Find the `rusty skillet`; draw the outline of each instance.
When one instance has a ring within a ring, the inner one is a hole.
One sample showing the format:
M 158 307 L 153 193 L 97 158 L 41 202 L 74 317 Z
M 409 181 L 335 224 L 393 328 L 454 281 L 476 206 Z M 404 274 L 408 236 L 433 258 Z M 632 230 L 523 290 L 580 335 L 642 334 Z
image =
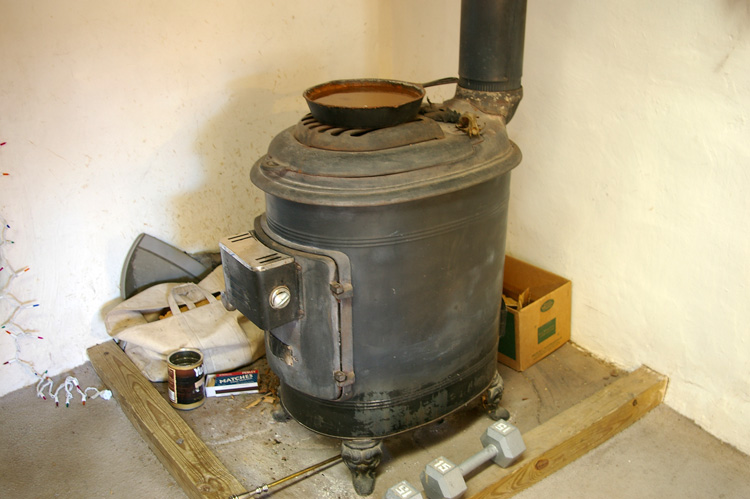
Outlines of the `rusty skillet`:
M 345 128 L 379 128 L 392 126 L 412 120 L 417 116 L 425 91 L 425 87 L 457 82 L 457 78 L 451 77 L 420 84 L 382 79 L 365 79 L 337 80 L 321 84 L 307 89 L 303 95 L 314 118 L 323 124 Z

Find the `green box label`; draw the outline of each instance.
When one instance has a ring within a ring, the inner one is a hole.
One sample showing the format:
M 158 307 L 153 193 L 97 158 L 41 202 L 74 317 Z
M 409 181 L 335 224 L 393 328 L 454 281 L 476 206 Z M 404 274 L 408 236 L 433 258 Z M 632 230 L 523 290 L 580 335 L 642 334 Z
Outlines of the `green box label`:
M 552 336 L 556 333 L 556 320 L 554 317 L 552 320 L 546 323 L 538 328 L 538 344 L 542 343 L 545 340 Z
M 504 355 L 516 361 L 515 318 L 513 314 L 507 312 L 506 316 L 505 329 L 499 340 L 498 351 Z

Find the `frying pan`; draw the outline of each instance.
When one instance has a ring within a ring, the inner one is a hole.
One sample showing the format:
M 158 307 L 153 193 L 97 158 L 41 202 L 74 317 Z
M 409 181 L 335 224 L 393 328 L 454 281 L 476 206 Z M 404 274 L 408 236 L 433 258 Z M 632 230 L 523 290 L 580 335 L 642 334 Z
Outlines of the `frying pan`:
M 314 118 L 321 123 L 332 126 L 348 128 L 379 128 L 392 126 L 412 120 L 417 116 L 425 93 L 425 87 L 457 82 L 457 78 L 449 77 L 421 84 L 385 79 L 361 79 L 337 80 L 317 85 L 306 90 L 303 95 Z

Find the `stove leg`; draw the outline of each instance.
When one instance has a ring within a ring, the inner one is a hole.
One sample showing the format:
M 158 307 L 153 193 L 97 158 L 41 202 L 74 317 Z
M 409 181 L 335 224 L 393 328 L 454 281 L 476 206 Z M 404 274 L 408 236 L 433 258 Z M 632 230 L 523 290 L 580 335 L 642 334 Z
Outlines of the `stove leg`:
M 496 372 L 492 381 L 485 395 L 485 405 L 488 409 L 490 417 L 495 420 L 505 420 L 509 419 L 510 415 L 508 410 L 501 406 L 501 401 L 504 388 L 504 383 L 502 377 Z
M 341 455 L 344 462 L 350 470 L 352 474 L 352 480 L 354 488 L 357 494 L 363 496 L 369 495 L 373 493 L 375 482 L 375 471 L 380 462 L 382 453 L 382 444 L 381 440 L 361 439 L 355 440 L 347 440 L 342 442 Z
M 275 421 L 280 422 L 286 422 L 292 419 L 291 415 L 287 412 L 283 405 L 279 401 L 274 406 L 272 410 L 272 416 Z

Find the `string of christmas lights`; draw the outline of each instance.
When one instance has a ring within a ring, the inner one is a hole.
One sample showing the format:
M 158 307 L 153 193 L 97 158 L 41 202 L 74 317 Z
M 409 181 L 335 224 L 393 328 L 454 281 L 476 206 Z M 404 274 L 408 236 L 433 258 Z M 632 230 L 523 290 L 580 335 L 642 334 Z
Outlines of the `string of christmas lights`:
M 73 397 L 73 388 L 81 397 L 83 406 L 88 398 L 93 399 L 100 397 L 105 400 L 109 400 L 113 394 L 108 390 L 99 390 L 93 387 L 80 388 L 78 381 L 75 377 L 69 376 L 53 391 L 54 384 L 51 378 L 47 376 L 47 371 L 40 374 L 32 362 L 22 357 L 21 339 L 30 338 L 36 340 L 44 340 L 42 336 L 38 335 L 36 331 L 24 328 L 17 322 L 19 313 L 26 309 L 39 307 L 39 303 L 33 300 L 29 301 L 20 301 L 11 291 L 14 281 L 30 270 L 28 266 L 18 269 L 14 268 L 7 260 L 5 253 L 6 247 L 15 243 L 5 236 L 11 228 L 4 217 L 0 216 L 0 221 L 3 225 L 0 229 L 0 280 L 4 280 L 0 290 L 0 303 L 7 304 L 2 310 L 11 309 L 10 314 L 1 322 L 0 329 L 12 337 L 14 341 L 15 352 L 13 358 L 6 360 L 2 365 L 16 364 L 21 366 L 34 376 L 39 378 L 36 389 L 38 397 L 47 400 L 43 392 L 46 388 L 50 396 L 59 407 L 59 391 L 64 388 L 66 395 L 66 408 Z M 2 176 L 10 176 L 10 173 L 2 172 Z M 7 142 L 0 142 L 0 146 L 5 146 Z M 94 394 L 89 396 L 90 391 Z
M 53 391 L 54 384 L 51 378 L 46 377 L 46 372 L 41 376 L 36 388 L 38 397 L 47 400 L 47 398 L 44 394 L 44 390 L 47 389 L 50 396 L 54 401 L 57 408 L 59 405 L 59 393 L 61 389 L 65 390 L 66 395 L 65 406 L 69 407 L 71 399 L 74 399 L 73 391 L 75 390 L 81 397 L 82 405 L 85 406 L 87 398 L 94 399 L 100 397 L 105 400 L 109 400 L 112 396 L 111 390 L 99 390 L 93 387 L 87 387 L 85 390 L 80 387 L 78 379 L 72 376 L 68 376 L 63 383 L 62 383 Z M 90 397 L 88 394 L 89 392 L 95 392 Z
M 0 302 L 9 303 L 11 311 L 9 316 L 4 319 L 0 328 L 14 339 L 15 353 L 13 358 L 6 360 L 3 364 L 17 363 L 38 378 L 40 375 L 32 362 L 21 357 L 21 345 L 20 340 L 23 338 L 44 339 L 33 331 L 23 328 L 17 321 L 17 317 L 22 310 L 40 306 L 33 301 L 24 302 L 18 299 L 10 290 L 15 280 L 30 270 L 28 266 L 17 270 L 10 265 L 5 256 L 5 246 L 15 243 L 6 237 L 6 233 L 11 228 L 4 218 L 0 216 L 2 227 L 0 231 L 0 274 L 5 280 L 0 290 Z

